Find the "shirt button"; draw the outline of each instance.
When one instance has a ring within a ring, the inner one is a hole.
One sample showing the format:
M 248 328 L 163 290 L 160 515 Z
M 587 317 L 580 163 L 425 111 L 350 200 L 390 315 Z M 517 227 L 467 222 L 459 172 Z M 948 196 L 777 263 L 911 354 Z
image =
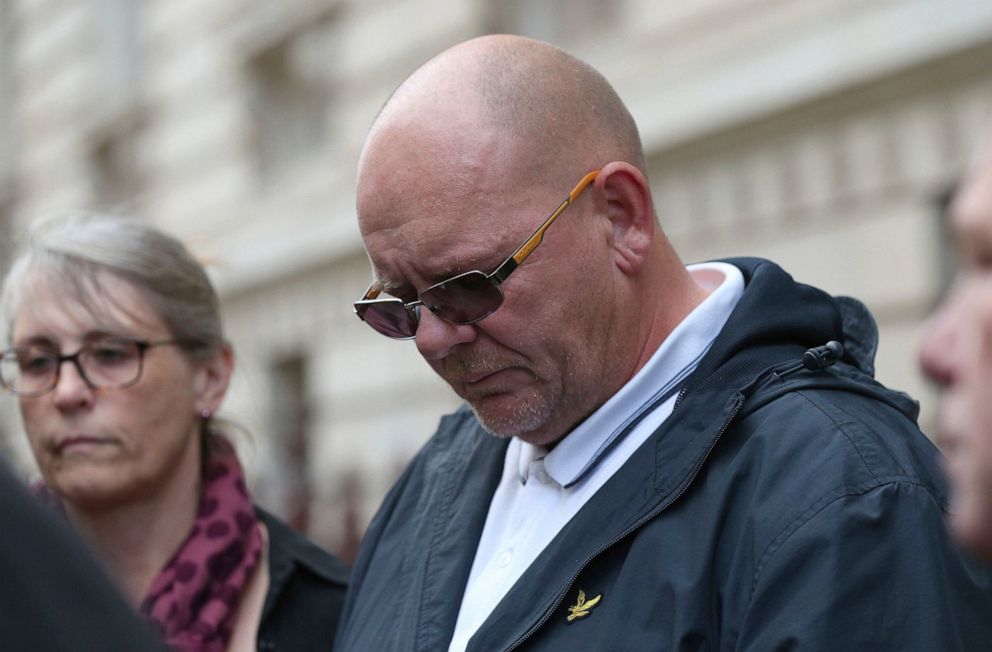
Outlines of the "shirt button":
M 500 553 L 497 558 L 496 563 L 497 567 L 501 568 L 505 568 L 511 564 L 513 558 L 513 554 L 512 549 L 507 549 Z

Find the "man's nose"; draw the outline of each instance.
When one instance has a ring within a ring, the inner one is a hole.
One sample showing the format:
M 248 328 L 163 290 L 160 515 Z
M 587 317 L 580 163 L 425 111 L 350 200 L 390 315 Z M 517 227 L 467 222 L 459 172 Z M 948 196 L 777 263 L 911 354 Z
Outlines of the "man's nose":
M 927 326 L 921 341 L 919 352 L 919 361 L 921 369 L 932 380 L 941 385 L 951 384 L 955 379 L 961 339 L 961 317 L 959 307 L 962 298 L 956 295 L 951 295 L 945 299 Z
M 448 355 L 452 348 L 459 344 L 471 342 L 477 337 L 476 326 L 455 324 L 444 320 L 428 310 L 422 309 L 420 313 L 420 320 L 415 339 L 418 350 L 426 360 L 433 361 L 442 359 Z

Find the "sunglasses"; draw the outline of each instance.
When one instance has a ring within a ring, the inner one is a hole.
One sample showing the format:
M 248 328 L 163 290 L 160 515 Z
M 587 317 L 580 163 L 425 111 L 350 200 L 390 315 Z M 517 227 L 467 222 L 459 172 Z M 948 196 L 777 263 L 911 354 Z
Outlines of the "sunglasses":
M 440 318 L 450 323 L 463 325 L 476 323 L 491 315 L 503 304 L 504 296 L 500 286 L 513 271 L 542 243 L 545 232 L 551 225 L 597 176 L 599 171 L 595 170 L 585 175 L 562 202 L 531 236 L 490 274 L 475 270 L 462 273 L 433 285 L 419 293 L 416 300 L 406 303 L 397 298 L 378 298 L 382 290 L 374 281 L 360 300 L 354 303 L 354 309 L 359 318 L 381 334 L 394 339 L 411 339 L 416 335 L 421 307 L 425 307 Z

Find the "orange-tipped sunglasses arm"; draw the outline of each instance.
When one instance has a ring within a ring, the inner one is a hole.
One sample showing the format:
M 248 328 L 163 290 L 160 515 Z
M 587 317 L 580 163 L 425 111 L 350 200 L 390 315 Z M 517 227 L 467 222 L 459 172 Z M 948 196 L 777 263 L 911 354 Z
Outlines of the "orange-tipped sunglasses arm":
M 517 265 L 521 264 L 543 240 L 544 233 L 550 226 L 565 210 L 598 176 L 599 170 L 594 170 L 585 175 L 571 191 L 568 196 L 534 233 L 511 257 Z

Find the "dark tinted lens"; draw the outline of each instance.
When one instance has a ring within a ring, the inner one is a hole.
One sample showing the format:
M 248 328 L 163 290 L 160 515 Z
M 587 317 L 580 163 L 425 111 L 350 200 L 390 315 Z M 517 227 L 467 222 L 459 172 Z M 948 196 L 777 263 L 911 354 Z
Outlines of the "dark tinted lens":
M 369 303 L 356 303 L 356 311 L 361 318 L 373 328 L 382 334 L 392 338 L 410 338 L 415 336 L 418 323 L 413 314 L 405 308 L 399 300 L 387 300 Z
M 450 322 L 460 324 L 474 323 L 488 316 L 500 307 L 503 301 L 503 295 L 498 286 L 494 284 L 481 272 L 473 271 L 458 276 L 430 288 L 422 293 L 420 298 L 426 307 L 443 319 Z

